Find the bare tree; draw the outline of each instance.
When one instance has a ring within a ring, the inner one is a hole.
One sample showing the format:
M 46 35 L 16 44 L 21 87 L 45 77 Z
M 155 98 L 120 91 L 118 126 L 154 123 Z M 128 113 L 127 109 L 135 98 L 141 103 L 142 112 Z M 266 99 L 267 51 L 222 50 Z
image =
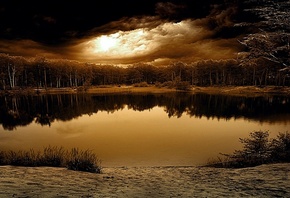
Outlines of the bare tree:
M 249 3 L 254 6 L 248 9 L 247 11 L 256 14 L 260 19 L 258 22 L 246 25 L 257 28 L 255 32 L 244 37 L 240 42 L 242 44 L 248 49 L 241 60 L 241 66 L 249 66 L 253 68 L 253 84 L 255 83 L 256 75 L 260 75 L 258 77 L 261 85 L 262 78 L 266 86 L 267 82 L 267 79 L 272 77 L 275 78 L 283 78 L 284 86 L 286 78 L 289 78 L 290 70 L 290 7 L 290 2 L 285 0 L 274 1 L 270 0 L 263 0 L 262 3 L 258 0 L 249 0 L 245 3 Z M 256 69 L 260 64 L 272 65 L 270 66 L 277 65 L 276 74 L 270 74 L 269 71 L 273 69 L 269 67 L 264 67 L 263 71 L 258 74 Z M 245 25 L 245 23 L 241 24 Z

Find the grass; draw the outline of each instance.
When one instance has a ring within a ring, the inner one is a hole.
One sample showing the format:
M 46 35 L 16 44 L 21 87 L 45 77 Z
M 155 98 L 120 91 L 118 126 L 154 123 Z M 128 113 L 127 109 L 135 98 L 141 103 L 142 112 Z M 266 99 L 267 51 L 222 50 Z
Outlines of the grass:
M 269 131 L 255 131 L 250 133 L 249 138 L 240 138 L 240 142 L 244 145 L 242 150 L 237 150 L 232 154 L 220 154 L 223 156 L 212 160 L 208 162 L 206 166 L 210 167 L 229 168 L 240 168 L 256 166 L 264 164 L 277 163 L 290 163 L 290 133 L 287 132 L 283 133 L 279 133 L 276 138 L 269 139 Z
M 0 151 L 0 165 L 26 166 L 37 167 L 41 166 L 60 167 L 66 167 L 70 170 L 81 171 L 96 173 L 101 173 L 101 165 L 100 167 L 101 162 L 94 153 L 90 150 L 86 150 L 84 151 L 77 148 L 74 148 L 70 150 L 66 150 L 62 147 L 55 147 L 49 146 L 40 151 L 35 151 L 31 149 L 27 151 L 21 151 L 23 150 L 15 151 L 10 150 L 8 151 Z

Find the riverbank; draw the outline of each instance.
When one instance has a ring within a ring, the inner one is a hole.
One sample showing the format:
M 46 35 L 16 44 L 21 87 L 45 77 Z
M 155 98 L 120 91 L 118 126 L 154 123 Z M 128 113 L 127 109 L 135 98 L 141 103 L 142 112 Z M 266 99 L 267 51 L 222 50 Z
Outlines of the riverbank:
M 64 168 L 38 167 L 24 167 L 0 166 L 0 197 L 134 197 L 138 198 L 149 197 L 181 197 L 185 198 L 190 197 L 290 197 L 290 164 L 273 164 L 241 169 L 225 169 L 201 167 L 129 167 L 103 168 L 101 174 L 96 174 L 83 172 L 71 171 Z
M 163 93 L 183 92 L 185 91 L 179 90 L 172 88 L 151 86 L 144 87 L 123 86 L 93 86 L 85 89 L 83 88 L 59 88 L 37 89 L 31 88 L 27 89 L 9 90 L 3 91 L 5 90 L 0 90 L 0 95 L 21 95 L 50 94 L 73 93 L 85 93 L 102 94 L 111 93 L 109 94 L 116 93 Z M 290 95 L 290 87 L 285 87 L 267 86 L 263 87 L 251 86 L 224 86 L 202 87 L 194 86 L 185 92 L 193 93 L 219 94 L 226 95 L 249 96 L 272 95 Z
M 92 87 L 86 90 L 86 92 L 91 93 L 157 93 L 176 92 L 180 92 L 201 93 L 212 94 L 235 95 L 239 95 L 252 96 L 270 94 L 277 94 L 290 95 L 290 87 L 280 87 L 270 86 L 266 87 L 246 86 L 238 86 L 208 87 L 202 87 L 194 86 L 190 88 L 190 89 L 186 91 L 178 90 L 172 88 L 168 88 L 164 87 L 160 88 L 155 86 L 143 87 L 124 86 L 116 87 L 118 86 L 115 86 L 111 87 Z
M 290 87 L 285 87 L 267 86 L 263 87 L 251 86 L 226 86 L 224 87 L 194 87 L 193 90 L 196 93 L 200 92 L 201 93 L 214 94 L 233 95 L 255 96 L 264 95 L 280 95 L 278 94 L 285 95 L 290 95 Z

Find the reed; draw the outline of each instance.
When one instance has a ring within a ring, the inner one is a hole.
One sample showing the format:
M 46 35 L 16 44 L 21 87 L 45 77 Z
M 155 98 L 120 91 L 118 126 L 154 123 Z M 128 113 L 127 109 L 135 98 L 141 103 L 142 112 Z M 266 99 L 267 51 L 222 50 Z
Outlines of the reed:
M 71 170 L 82 171 L 91 172 L 95 172 L 100 173 L 101 171 L 101 169 L 99 165 L 101 162 L 94 153 L 90 150 L 86 150 L 84 151 L 77 148 L 73 148 L 68 154 L 67 156 L 66 163 L 67 168 Z

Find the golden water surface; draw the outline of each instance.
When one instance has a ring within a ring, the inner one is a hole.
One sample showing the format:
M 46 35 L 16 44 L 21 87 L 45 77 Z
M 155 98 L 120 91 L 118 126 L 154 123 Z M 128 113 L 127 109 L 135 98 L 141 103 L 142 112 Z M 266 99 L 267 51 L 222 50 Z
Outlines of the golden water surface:
M 14 150 L 23 149 L 41 149 L 49 145 L 54 146 L 62 146 L 66 148 L 77 147 L 81 149 L 88 149 L 93 150 L 102 161 L 102 166 L 188 166 L 201 165 L 205 163 L 210 159 L 219 156 L 219 153 L 230 153 L 242 146 L 239 141 L 239 138 L 248 137 L 249 133 L 255 130 L 268 130 L 272 138 L 280 132 L 288 131 L 290 123 L 262 123 L 241 119 L 208 119 L 205 117 L 191 117 L 185 114 L 179 118 L 175 117 L 169 118 L 162 108 L 157 106 L 152 109 L 143 111 L 136 111 L 126 108 L 111 113 L 100 111 L 91 115 L 84 115 L 66 122 L 60 121 L 53 122 L 51 126 L 43 126 L 33 123 L 28 126 L 20 127 L 13 131 L 5 131 L 0 127 L 0 142 L 1 148 Z

